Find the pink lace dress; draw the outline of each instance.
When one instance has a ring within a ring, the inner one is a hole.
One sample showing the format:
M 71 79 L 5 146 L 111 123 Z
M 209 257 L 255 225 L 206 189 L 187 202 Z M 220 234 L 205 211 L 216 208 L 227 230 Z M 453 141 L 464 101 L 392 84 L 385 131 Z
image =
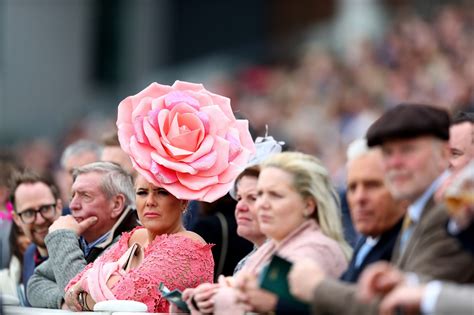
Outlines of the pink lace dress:
M 169 302 L 162 297 L 157 287 L 162 281 L 170 290 L 177 289 L 182 291 L 186 288 L 191 288 L 205 282 L 213 282 L 214 263 L 211 250 L 212 245 L 200 243 L 186 236 L 172 234 L 157 236 L 144 250 L 144 258 L 141 264 L 127 273 L 116 283 L 110 288 L 116 299 L 138 301 L 146 304 L 149 312 L 168 312 Z M 117 261 L 127 251 L 129 240 L 134 231 L 144 227 L 139 227 L 128 233 L 124 233 L 118 242 L 94 262 L 90 264 L 70 281 L 65 290 L 82 280 L 83 274 L 92 267 L 94 263 L 104 263 Z

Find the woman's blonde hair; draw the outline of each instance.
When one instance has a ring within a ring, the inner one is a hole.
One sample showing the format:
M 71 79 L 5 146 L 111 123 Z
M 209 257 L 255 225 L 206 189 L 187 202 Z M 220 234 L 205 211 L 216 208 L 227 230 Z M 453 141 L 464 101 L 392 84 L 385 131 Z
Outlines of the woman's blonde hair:
M 260 165 L 262 170 L 267 167 L 275 167 L 293 175 L 293 187 L 304 199 L 309 198 L 313 199 L 316 205 L 312 218 L 316 220 L 324 234 L 338 242 L 347 259 L 349 259 L 352 253 L 352 249 L 344 239 L 341 220 L 340 201 L 338 196 L 330 181 L 329 175 L 326 169 L 318 159 L 310 155 L 299 152 L 285 152 L 271 156 Z

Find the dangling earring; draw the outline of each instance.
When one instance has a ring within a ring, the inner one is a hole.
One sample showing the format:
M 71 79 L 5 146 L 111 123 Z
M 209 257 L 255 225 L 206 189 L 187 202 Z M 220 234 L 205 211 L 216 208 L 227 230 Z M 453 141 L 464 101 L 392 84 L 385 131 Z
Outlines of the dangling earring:
M 187 210 L 187 204 L 184 204 L 182 207 L 182 214 L 185 214 Z

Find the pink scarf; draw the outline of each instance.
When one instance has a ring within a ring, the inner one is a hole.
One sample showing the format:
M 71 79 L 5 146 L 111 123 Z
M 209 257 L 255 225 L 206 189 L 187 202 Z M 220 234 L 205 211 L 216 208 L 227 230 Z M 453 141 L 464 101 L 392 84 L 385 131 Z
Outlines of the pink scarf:
M 90 269 L 82 276 L 81 283 L 82 288 L 91 295 L 91 296 L 95 302 L 99 302 L 107 300 L 116 300 L 115 296 L 107 285 L 108 280 L 113 276 L 123 277 L 130 269 L 140 264 L 143 258 L 143 251 L 141 247 L 138 243 L 134 243 L 120 258 L 117 262 L 107 262 L 95 261 Z

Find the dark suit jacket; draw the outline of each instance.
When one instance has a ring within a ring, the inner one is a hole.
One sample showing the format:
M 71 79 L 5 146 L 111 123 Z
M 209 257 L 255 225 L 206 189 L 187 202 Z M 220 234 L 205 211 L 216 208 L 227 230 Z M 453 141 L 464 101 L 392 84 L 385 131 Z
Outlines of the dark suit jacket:
M 391 262 L 404 271 L 413 272 L 421 276 L 423 280 L 438 279 L 463 283 L 474 283 L 474 256 L 464 250 L 456 239 L 448 235 L 445 227 L 448 217 L 446 208 L 442 205 L 436 206 L 433 200 L 429 200 L 423 211 L 420 220 L 415 227 L 404 252 L 400 253 L 398 244 L 400 236 L 397 240 Z M 369 304 L 363 304 L 356 299 L 356 286 L 329 279 L 325 279 L 317 288 L 314 293 L 312 308 L 312 314 L 355 314 L 359 315 L 378 314 L 378 307 L 379 301 L 374 301 Z
M 466 250 L 470 251 L 473 256 L 474 254 L 474 222 L 472 222 L 467 228 L 454 235 Z
M 366 266 L 378 261 L 390 261 L 391 259 L 393 250 L 400 230 L 402 225 L 403 219 L 402 219 L 390 229 L 386 231 L 381 235 L 379 240 L 376 245 L 372 248 L 363 260 L 359 267 L 356 267 L 355 264 L 357 255 L 361 247 L 364 243 L 368 237 L 363 237 L 356 246 L 354 253 L 347 269 L 340 278 L 342 281 L 348 282 L 355 283 Z

